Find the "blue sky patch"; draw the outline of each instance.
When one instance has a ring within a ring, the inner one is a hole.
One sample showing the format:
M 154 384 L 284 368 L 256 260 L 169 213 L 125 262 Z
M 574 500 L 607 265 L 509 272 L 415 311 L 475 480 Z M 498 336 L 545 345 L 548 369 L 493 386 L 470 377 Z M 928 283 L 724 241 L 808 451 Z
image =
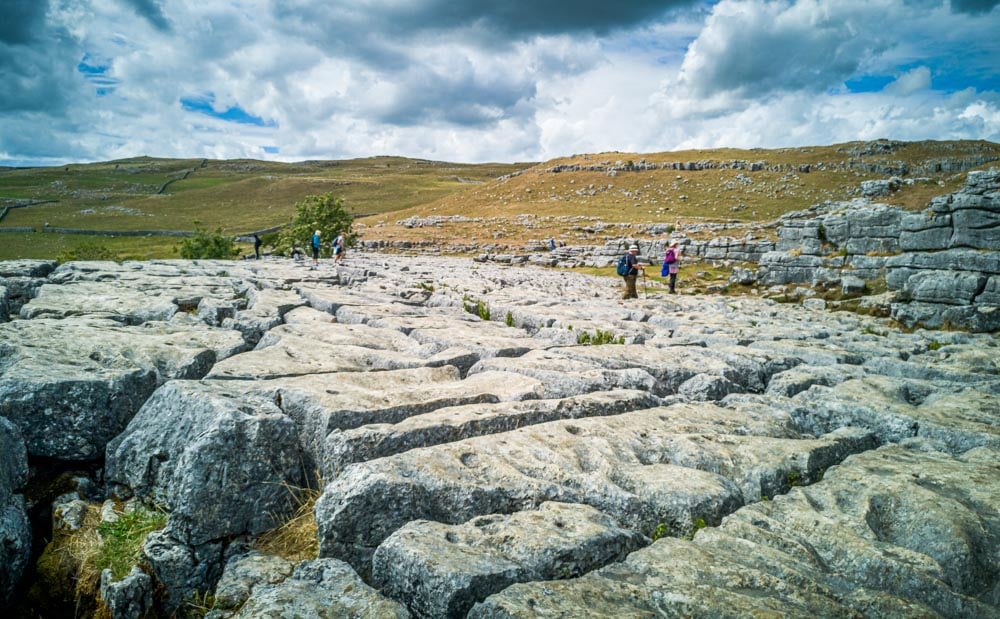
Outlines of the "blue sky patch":
M 260 117 L 252 115 L 237 105 L 222 111 L 216 111 L 213 106 L 215 99 L 214 94 L 197 97 L 183 97 L 179 100 L 184 110 L 203 114 L 218 119 L 241 124 L 246 124 L 263 127 L 277 127 L 276 123 L 272 120 L 265 120 Z
M 264 146 L 263 149 L 265 153 L 272 154 L 278 154 L 279 152 L 279 147 L 277 146 Z
M 85 54 L 77 66 L 77 70 L 88 82 L 94 86 L 97 96 L 101 97 L 113 94 L 121 81 L 107 74 L 111 67 L 108 63 L 100 62 L 89 54 Z
M 885 75 L 866 75 L 845 81 L 845 85 L 849 92 L 854 93 L 859 93 L 878 92 L 897 79 L 893 76 Z

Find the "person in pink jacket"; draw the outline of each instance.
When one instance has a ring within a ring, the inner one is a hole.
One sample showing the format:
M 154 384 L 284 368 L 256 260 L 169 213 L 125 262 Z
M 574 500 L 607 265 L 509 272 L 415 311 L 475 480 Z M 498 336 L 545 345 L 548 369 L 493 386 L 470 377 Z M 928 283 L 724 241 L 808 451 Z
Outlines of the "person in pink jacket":
M 679 270 L 679 259 L 680 253 L 678 247 L 678 241 L 673 240 L 666 251 L 661 275 L 668 276 L 669 293 L 674 294 L 677 274 Z

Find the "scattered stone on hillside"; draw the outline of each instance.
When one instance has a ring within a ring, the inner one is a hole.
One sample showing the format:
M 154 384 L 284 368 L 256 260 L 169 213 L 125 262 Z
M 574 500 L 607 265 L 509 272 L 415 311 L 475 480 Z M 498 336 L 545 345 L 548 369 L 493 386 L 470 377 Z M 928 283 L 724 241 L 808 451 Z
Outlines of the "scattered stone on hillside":
M 242 340 L 233 331 L 155 323 L 138 326 L 124 326 L 114 321 L 98 318 L 80 317 L 60 320 L 46 319 L 19 320 L 0 325 L 0 346 L 5 352 L 0 358 L 0 414 L 20 427 L 29 451 L 32 455 L 74 460 L 92 460 L 101 457 L 106 443 L 121 431 L 159 383 L 176 378 L 200 378 L 220 359 L 239 351 L 243 346 Z
M 856 455 L 827 471 L 822 482 L 745 508 L 726 518 L 719 527 L 701 530 L 691 542 L 668 537 L 630 555 L 628 559 L 576 579 L 515 585 L 475 606 L 468 616 L 478 619 L 527 616 L 603 616 L 671 614 L 699 617 L 713 617 L 722 612 L 743 616 L 765 612 L 793 616 L 923 616 L 982 617 L 995 615 L 1000 571 L 997 552 L 1000 521 L 996 518 L 995 497 L 1000 489 L 997 449 L 977 448 L 957 458 L 931 450 L 925 443 L 913 442 Z
M 522 511 L 508 516 L 498 515 L 480 516 L 460 525 L 449 525 L 423 520 L 413 521 L 394 533 L 379 546 L 373 558 L 372 577 L 375 584 L 390 597 L 405 602 L 416 617 L 463 617 L 474 604 L 514 583 L 575 577 L 612 562 L 622 560 L 631 552 L 649 542 L 646 538 L 633 531 L 621 528 L 613 519 L 586 505 L 546 502 L 534 510 Z
M 322 619 L 333 619 L 343 617 L 371 617 L 404 619 L 410 616 L 403 606 L 384 597 L 363 582 L 348 564 L 332 559 L 319 559 L 300 563 L 290 577 L 277 584 L 262 584 L 255 587 L 252 594 L 243 606 L 234 614 L 233 618 L 282 617 L 316 617 Z
M 304 480 L 297 433 L 294 422 L 271 401 L 219 385 L 208 386 L 194 381 L 172 381 L 156 391 L 137 413 L 126 429 L 107 446 L 106 479 L 124 494 L 131 494 L 170 510 L 168 534 L 193 546 L 242 534 L 258 534 L 270 528 L 292 510 L 292 488 L 301 486 Z
M 29 560 L 32 536 L 26 511 L 24 498 L 20 493 L 28 481 L 28 465 L 27 454 L 21 434 L 17 427 L 0 415 L 0 605 L 6 605 L 19 581 Z

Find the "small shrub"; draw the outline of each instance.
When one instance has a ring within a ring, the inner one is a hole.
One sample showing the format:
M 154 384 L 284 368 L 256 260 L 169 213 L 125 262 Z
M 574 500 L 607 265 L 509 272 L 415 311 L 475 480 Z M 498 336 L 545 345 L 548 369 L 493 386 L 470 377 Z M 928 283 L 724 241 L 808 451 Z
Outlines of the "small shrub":
M 321 257 L 329 257 L 331 251 L 330 244 L 340 233 L 344 236 L 347 246 L 353 246 L 359 235 L 353 231 L 353 216 L 348 211 L 342 197 L 334 198 L 330 192 L 320 195 L 309 195 L 295 205 L 295 213 L 291 222 L 279 232 L 276 246 L 281 253 L 286 253 L 294 245 L 309 247 L 314 230 L 320 230 L 322 242 Z
M 180 248 L 181 257 L 187 259 L 231 259 L 239 252 L 232 237 L 223 236 L 221 227 L 210 233 L 196 224 L 196 232 L 194 236 L 182 240 Z
M 817 228 L 817 236 L 821 242 L 826 242 L 827 239 L 825 227 L 821 221 Z
M 796 471 L 789 471 L 787 475 L 787 482 L 789 487 L 795 487 L 803 485 L 801 475 Z
M 56 260 L 60 264 L 73 261 L 94 260 L 110 261 L 121 262 L 120 256 L 110 249 L 103 245 L 90 241 L 77 245 L 70 249 L 60 252 L 57 256 Z
M 506 312 L 505 320 L 505 324 L 509 327 L 513 327 L 514 325 L 514 318 L 511 311 Z
M 935 340 L 931 341 L 928 345 L 928 350 L 931 351 L 936 351 L 940 349 L 944 345 L 940 342 Z

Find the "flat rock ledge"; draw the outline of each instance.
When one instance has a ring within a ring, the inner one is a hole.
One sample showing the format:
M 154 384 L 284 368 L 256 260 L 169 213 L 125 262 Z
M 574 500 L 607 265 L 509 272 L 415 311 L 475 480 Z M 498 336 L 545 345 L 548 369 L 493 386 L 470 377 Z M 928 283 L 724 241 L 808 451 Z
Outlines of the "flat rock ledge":
M 456 258 L 384 256 L 356 250 L 341 267 L 325 262 L 315 271 L 291 260 L 1 264 L 0 335 L 0 604 L 15 599 L 32 575 L 24 497 L 36 459 L 104 464 L 91 496 L 149 502 L 169 512 L 166 528 L 147 537 L 138 569 L 122 582 L 101 581 L 111 614 L 178 613 L 193 596 L 215 595 L 211 617 L 303 616 L 334 617 L 738 616 L 983 617 L 1000 615 L 1000 343 L 992 334 L 898 329 L 888 320 L 744 296 L 676 295 L 622 301 L 619 279 Z M 299 562 L 260 553 L 253 542 L 294 514 L 298 487 L 321 490 L 313 510 L 320 556 Z

